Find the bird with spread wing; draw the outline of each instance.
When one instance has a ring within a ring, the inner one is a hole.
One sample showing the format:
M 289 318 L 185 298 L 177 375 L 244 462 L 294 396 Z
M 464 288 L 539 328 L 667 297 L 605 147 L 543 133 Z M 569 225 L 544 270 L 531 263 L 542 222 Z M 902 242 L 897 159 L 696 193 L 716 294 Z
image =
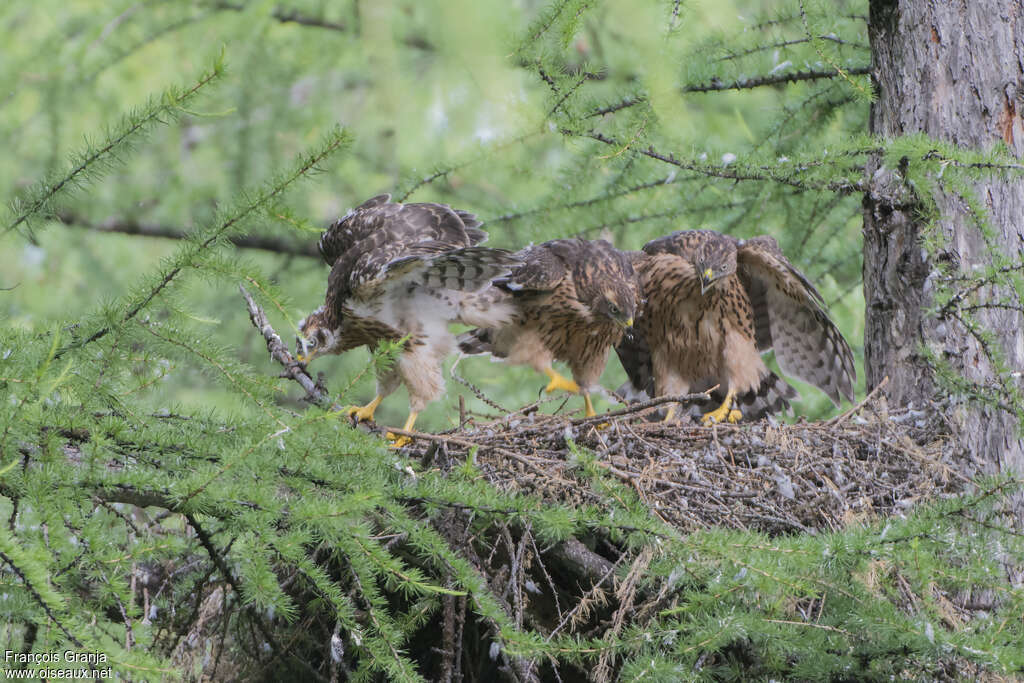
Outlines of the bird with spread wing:
M 630 380 L 623 393 L 653 397 L 704 391 L 716 386 L 724 397 L 719 407 L 703 415 L 703 422 L 737 422 L 786 409 L 798 392 L 767 368 L 760 355 L 773 348 L 780 369 L 821 389 L 838 406 L 841 395 L 852 401 L 856 374 L 851 349 L 824 309 L 824 300 L 812 284 L 788 261 L 770 235 L 743 240 L 708 230 L 680 231 L 647 243 L 633 258 L 644 302 L 634 330 L 616 349 Z M 665 419 L 673 420 L 675 409 L 673 405 Z
M 621 340 L 625 330 L 632 325 L 637 301 L 636 279 L 628 256 L 603 240 L 562 239 L 529 246 L 516 254 L 523 262 L 508 276 L 496 279 L 489 295 L 499 305 L 512 306 L 517 313 L 506 324 L 483 326 L 459 336 L 459 350 L 469 355 L 486 353 L 510 363 L 530 365 L 550 379 L 545 391 L 565 390 L 583 395 L 587 417 L 595 414 L 590 395 L 604 369 L 609 349 Z M 552 367 L 555 360 L 569 363 L 574 380 L 563 377 Z
M 505 250 L 477 246 L 488 237 L 472 214 L 435 203 L 392 203 L 389 195 L 379 195 L 352 210 L 323 233 L 318 247 L 330 270 L 324 304 L 300 322 L 296 357 L 304 364 L 323 354 L 339 354 L 362 345 L 373 347 L 383 340 L 405 340 L 403 349 L 393 365 L 378 376 L 376 397 L 366 405 L 347 409 L 356 420 L 372 420 L 380 401 L 403 383 L 409 392 L 410 413 L 403 429 L 411 430 L 420 411 L 444 391 L 441 363 L 456 345 L 448 326 L 451 321 L 473 326 L 496 326 L 511 321 L 515 308 L 487 296 L 492 279 L 509 274 L 519 259 Z M 408 444 L 409 438 L 387 433 L 395 448 Z

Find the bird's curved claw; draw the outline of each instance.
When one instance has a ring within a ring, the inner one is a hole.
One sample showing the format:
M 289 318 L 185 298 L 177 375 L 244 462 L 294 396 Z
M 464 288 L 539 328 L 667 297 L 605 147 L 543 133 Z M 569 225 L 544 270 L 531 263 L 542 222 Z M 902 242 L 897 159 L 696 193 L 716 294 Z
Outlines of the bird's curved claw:
M 391 442 L 390 447 L 394 449 L 400 449 L 412 443 L 412 438 L 405 435 L 399 435 L 389 431 L 385 435 L 386 439 Z M 418 415 L 416 411 L 411 411 L 406 422 L 403 426 L 403 431 L 412 431 Z
M 704 426 L 709 426 L 713 422 L 718 423 L 727 422 L 731 424 L 738 423 L 742 418 L 742 412 L 734 409 L 730 410 L 727 402 L 715 410 L 705 413 L 702 417 L 702 422 Z
M 379 396 L 365 406 L 350 406 L 344 410 L 347 416 L 354 417 L 356 422 L 366 422 L 373 421 L 375 411 L 383 398 Z

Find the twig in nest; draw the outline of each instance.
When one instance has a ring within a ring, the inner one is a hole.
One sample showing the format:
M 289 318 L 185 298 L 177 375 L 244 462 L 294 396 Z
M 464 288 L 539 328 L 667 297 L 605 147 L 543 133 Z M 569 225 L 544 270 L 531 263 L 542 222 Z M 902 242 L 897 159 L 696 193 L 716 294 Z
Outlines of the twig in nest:
M 840 424 L 852 415 L 858 412 L 877 395 L 877 393 L 887 385 L 889 381 L 889 377 L 885 376 L 874 389 L 866 395 L 863 400 L 841 415 L 825 422 L 826 426 L 832 426 Z
M 638 413 L 665 403 L 683 403 L 700 399 L 706 400 L 710 398 L 710 393 L 719 387 L 717 385 L 704 392 L 690 394 L 658 397 L 617 410 L 598 415 L 571 420 L 571 425 L 577 425 L 603 421 L 611 418 Z
M 271 357 L 282 365 L 285 369 L 281 376 L 298 382 L 306 392 L 308 400 L 321 406 L 340 409 L 336 406 L 332 405 L 327 390 L 319 381 L 315 381 L 303 365 L 296 361 L 280 337 L 269 322 L 265 313 L 243 286 L 239 285 L 239 289 L 247 304 L 250 319 L 254 326 L 262 335 L 266 341 L 267 347 Z

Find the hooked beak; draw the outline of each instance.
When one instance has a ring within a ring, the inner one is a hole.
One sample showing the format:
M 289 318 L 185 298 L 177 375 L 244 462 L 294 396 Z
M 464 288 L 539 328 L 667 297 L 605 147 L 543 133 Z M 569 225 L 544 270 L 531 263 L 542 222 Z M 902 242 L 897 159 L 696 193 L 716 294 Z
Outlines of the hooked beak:
M 703 296 L 714 283 L 713 272 L 711 268 L 707 268 L 700 274 L 701 292 Z

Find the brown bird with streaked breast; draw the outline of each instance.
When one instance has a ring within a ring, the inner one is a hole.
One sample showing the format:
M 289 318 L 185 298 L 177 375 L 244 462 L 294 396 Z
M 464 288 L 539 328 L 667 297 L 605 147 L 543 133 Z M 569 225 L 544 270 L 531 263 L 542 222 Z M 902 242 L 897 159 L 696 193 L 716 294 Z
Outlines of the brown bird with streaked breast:
M 824 300 L 812 284 L 788 261 L 770 235 L 743 240 L 708 230 L 680 231 L 650 242 L 632 256 L 644 301 L 634 332 L 615 349 L 630 379 L 625 392 L 653 397 L 704 391 L 718 385 L 724 396 L 720 407 L 703 415 L 704 424 L 760 417 L 789 407 L 789 400 L 798 397 L 797 391 L 767 368 L 760 355 L 772 348 L 781 369 L 818 387 L 838 406 L 841 395 L 852 401 L 856 374 L 851 349 L 824 309 Z M 664 419 L 674 419 L 674 405 Z
M 503 325 L 482 327 L 459 336 L 459 349 L 469 355 L 487 353 L 508 363 L 529 365 L 549 378 L 545 391 L 565 390 L 583 395 L 587 417 L 595 414 L 590 395 L 605 367 L 609 349 L 620 341 L 626 329 L 632 326 L 638 299 L 636 277 L 628 256 L 603 240 L 562 239 L 529 246 L 516 254 L 523 264 L 515 267 L 509 276 L 496 279 L 489 295 L 499 303 L 512 306 L 516 312 L 511 321 Z M 574 380 L 561 376 L 552 366 L 555 360 L 569 363 Z
M 358 420 L 371 420 L 380 402 L 402 383 L 408 388 L 410 411 L 403 430 L 410 431 L 423 408 L 443 392 L 442 360 L 455 349 L 455 336 L 447 329 L 451 321 L 473 326 L 502 324 L 511 320 L 515 309 L 486 295 L 494 278 L 509 274 L 519 260 L 509 251 L 477 246 L 488 237 L 472 214 L 435 203 L 392 203 L 389 195 L 379 195 L 358 206 L 324 232 L 319 243 L 320 252 L 331 269 L 324 304 L 299 323 L 300 335 L 296 341 L 298 360 L 306 363 L 323 354 L 338 354 L 360 346 L 375 347 L 380 341 L 406 339 L 403 350 L 391 367 L 377 376 L 377 395 L 368 405 L 350 407 L 347 412 Z M 395 448 L 409 443 L 408 437 L 387 433 Z

